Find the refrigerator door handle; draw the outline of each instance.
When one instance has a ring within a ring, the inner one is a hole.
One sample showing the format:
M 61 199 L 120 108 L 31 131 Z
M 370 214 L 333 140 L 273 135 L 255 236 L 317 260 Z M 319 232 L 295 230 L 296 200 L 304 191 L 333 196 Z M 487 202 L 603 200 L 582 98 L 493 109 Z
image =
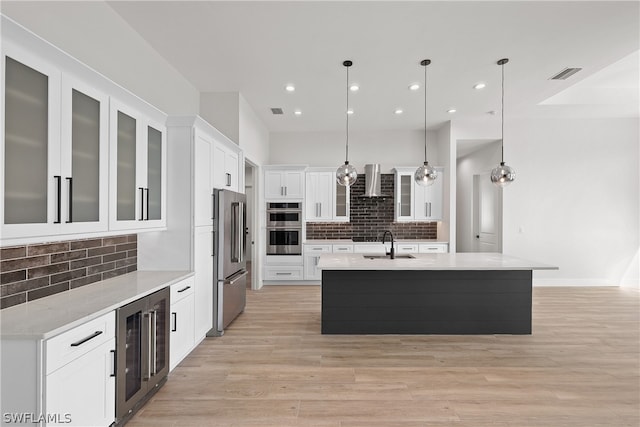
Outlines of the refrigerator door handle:
M 244 259 L 244 254 L 245 250 L 244 245 L 244 203 L 239 201 L 238 206 L 238 213 L 237 226 L 238 228 L 236 232 L 238 240 L 238 261 L 243 263 Z
M 220 280 L 217 287 L 217 316 L 216 329 L 220 332 L 224 331 L 223 330 L 223 289 L 224 281 Z
M 232 285 L 236 283 L 239 280 L 244 277 L 248 274 L 248 271 L 244 270 L 241 271 L 233 275 L 231 278 L 224 280 L 224 285 Z

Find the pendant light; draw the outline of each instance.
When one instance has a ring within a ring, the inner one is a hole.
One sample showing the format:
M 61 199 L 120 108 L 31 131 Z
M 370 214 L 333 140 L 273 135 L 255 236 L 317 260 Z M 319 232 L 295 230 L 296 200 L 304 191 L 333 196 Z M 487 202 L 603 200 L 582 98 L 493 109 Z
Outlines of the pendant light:
M 503 58 L 496 63 L 501 66 L 502 72 L 502 86 L 501 109 L 501 161 L 500 165 L 493 169 L 491 173 L 491 182 L 500 187 L 505 187 L 515 180 L 516 175 L 514 169 L 504 163 L 504 157 L 504 64 L 508 63 L 509 59 L 507 58 Z
M 345 114 L 346 114 L 346 146 L 345 163 L 338 168 L 336 172 L 336 180 L 338 184 L 348 187 L 355 183 L 358 175 L 355 167 L 349 164 L 348 157 L 349 127 L 349 90 L 350 92 L 349 83 L 349 69 L 353 64 L 351 60 L 346 60 L 342 63 L 346 69 L 346 74 L 347 78 L 346 85 L 346 100 L 347 106 Z
M 433 184 L 437 177 L 437 171 L 431 166 L 429 164 L 427 160 L 427 98 L 426 94 L 427 72 L 426 73 L 427 67 L 432 61 L 428 59 L 423 59 L 420 63 L 424 68 L 425 77 L 424 78 L 424 163 L 416 171 L 414 175 L 414 179 L 417 184 L 423 186 L 429 186 Z

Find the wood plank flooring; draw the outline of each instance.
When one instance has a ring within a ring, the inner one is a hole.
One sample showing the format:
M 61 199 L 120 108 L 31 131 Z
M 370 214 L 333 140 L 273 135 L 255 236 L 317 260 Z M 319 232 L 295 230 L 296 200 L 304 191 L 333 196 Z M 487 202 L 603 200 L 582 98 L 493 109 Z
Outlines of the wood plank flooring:
M 230 326 L 222 338 L 208 338 L 171 373 L 168 382 L 127 426 L 201 426 L 240 427 L 244 426 L 409 427 L 441 426 L 556 427 L 640 426 L 640 293 L 635 290 L 612 288 L 533 288 L 533 334 L 522 336 L 415 336 L 320 335 L 320 286 L 270 286 L 258 291 L 248 291 L 246 311 Z

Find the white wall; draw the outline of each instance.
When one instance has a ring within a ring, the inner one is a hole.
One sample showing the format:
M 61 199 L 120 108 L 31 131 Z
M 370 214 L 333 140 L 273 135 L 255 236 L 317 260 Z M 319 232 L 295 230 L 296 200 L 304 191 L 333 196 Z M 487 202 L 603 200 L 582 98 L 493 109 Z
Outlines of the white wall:
M 200 98 L 199 115 L 203 118 L 231 140 L 239 145 L 239 92 L 222 92 L 220 93 L 201 93 Z
M 359 172 L 363 174 L 365 164 L 379 163 L 383 173 L 391 173 L 392 168 L 398 166 L 421 166 L 424 160 L 424 130 L 409 131 L 349 132 L 349 160 Z M 270 151 L 269 164 L 303 164 L 320 167 L 333 166 L 337 167 L 344 163 L 346 132 L 271 132 L 270 137 Z M 435 166 L 440 166 L 435 132 L 429 131 L 428 136 L 428 156 L 430 163 Z
M 267 128 L 241 94 L 239 94 L 238 101 L 238 133 L 239 137 L 238 142 L 244 153 L 246 158 L 251 160 L 255 164 L 260 166 L 268 163 L 270 147 L 269 132 Z
M 489 171 L 499 164 L 500 160 L 500 150 L 501 146 L 500 141 L 495 141 L 457 160 L 456 180 L 457 184 L 456 200 L 457 212 L 456 236 L 457 246 L 457 252 L 474 252 L 476 247 L 474 235 L 473 220 L 473 176 L 476 174 L 485 173 Z
M 112 9 L 104 2 L 83 1 L 75 2 L 24 2 L 2 1 L 0 5 L 2 13 L 100 73 L 169 115 L 189 115 L 198 113 L 199 93 L 181 74 L 162 57 Z
M 559 266 L 560 271 L 542 271 L 534 273 L 535 283 L 554 285 L 626 285 L 638 287 L 639 217 L 639 119 L 594 119 L 552 120 L 515 119 L 505 122 L 505 162 L 516 169 L 517 180 L 504 190 L 504 253 Z

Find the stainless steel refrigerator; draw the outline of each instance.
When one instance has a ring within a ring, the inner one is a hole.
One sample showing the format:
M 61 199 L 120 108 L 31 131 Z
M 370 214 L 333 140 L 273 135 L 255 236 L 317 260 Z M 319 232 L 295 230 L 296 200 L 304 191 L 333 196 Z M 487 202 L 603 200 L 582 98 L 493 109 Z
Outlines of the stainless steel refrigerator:
M 213 296 L 213 328 L 209 331 L 208 336 L 220 336 L 224 333 L 224 329 L 244 310 L 246 302 L 246 287 L 247 275 L 245 255 L 246 251 L 246 195 L 230 191 L 214 189 L 213 194 L 214 217 L 213 222 L 213 253 L 214 258 L 213 285 L 214 289 Z

